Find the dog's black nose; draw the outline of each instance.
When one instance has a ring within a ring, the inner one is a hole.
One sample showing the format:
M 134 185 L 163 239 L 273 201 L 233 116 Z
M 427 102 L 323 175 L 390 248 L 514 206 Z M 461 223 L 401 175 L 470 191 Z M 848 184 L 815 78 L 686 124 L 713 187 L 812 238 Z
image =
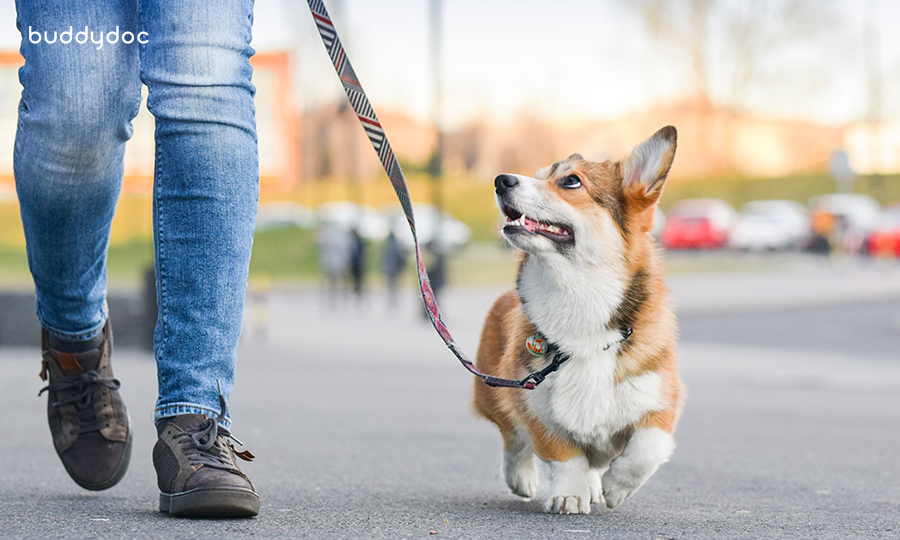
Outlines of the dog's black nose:
M 501 174 L 496 177 L 494 182 L 496 191 L 498 195 L 502 195 L 506 193 L 509 189 L 515 187 L 519 182 L 517 178 L 513 175 L 507 174 Z

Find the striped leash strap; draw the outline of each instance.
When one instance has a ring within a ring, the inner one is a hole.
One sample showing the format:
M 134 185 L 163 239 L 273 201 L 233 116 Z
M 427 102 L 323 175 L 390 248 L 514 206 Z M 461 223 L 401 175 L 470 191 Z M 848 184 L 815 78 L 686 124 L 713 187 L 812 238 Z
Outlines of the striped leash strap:
M 435 329 L 449 348 L 466 369 L 483 380 L 488 386 L 530 389 L 536 387 L 531 375 L 521 380 L 504 379 L 484 374 L 471 362 L 456 344 L 442 320 L 440 312 L 424 266 L 421 250 L 418 241 L 410 196 L 402 170 L 393 152 L 383 129 L 345 53 L 336 30 L 322 0 L 307 0 L 320 35 L 347 96 L 380 160 L 389 178 L 406 217 L 414 239 L 416 255 L 418 280 L 428 316 Z

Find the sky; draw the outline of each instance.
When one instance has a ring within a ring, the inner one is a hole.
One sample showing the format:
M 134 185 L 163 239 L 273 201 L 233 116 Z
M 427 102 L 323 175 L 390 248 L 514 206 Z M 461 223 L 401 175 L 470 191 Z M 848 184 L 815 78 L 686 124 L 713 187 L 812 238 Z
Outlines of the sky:
M 691 68 L 673 45 L 652 37 L 629 0 L 443 0 L 442 123 L 449 128 L 482 117 L 501 119 L 527 114 L 558 119 L 611 118 L 691 93 Z M 747 107 L 760 113 L 838 123 L 862 120 L 867 113 L 863 45 L 867 1 L 876 10 L 883 76 L 884 117 L 900 122 L 900 82 L 900 34 L 893 28 L 900 19 L 900 2 L 893 0 L 832 0 L 832 24 L 827 39 L 809 43 L 788 43 L 762 60 L 763 75 L 745 100 Z M 428 0 L 325 0 L 357 73 L 376 109 L 403 110 L 424 120 L 432 113 L 432 90 L 429 51 Z M 314 27 L 306 3 L 301 0 L 256 0 L 253 46 L 262 51 L 288 49 L 295 52 L 297 100 L 306 107 L 339 97 L 341 91 Z M 0 2 L 0 49 L 18 48 L 14 2 Z M 707 54 L 719 69 L 710 75 L 712 88 L 725 87 L 730 59 L 714 44 Z M 735 0 L 731 3 L 757 9 L 765 0 Z M 727 35 L 727 28 L 712 29 L 720 36 Z

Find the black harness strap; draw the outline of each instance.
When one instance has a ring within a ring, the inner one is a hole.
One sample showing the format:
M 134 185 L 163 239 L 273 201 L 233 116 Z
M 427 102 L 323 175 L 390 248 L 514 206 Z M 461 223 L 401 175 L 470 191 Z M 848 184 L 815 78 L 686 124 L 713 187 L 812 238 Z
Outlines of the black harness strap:
M 543 382 L 548 375 L 558 370 L 563 363 L 570 359 L 570 355 L 561 351 L 557 345 L 553 343 L 549 343 L 545 355 L 547 358 L 551 358 L 551 363 L 543 369 L 532 373 L 525 377 L 521 382 L 532 381 L 534 386 Z M 608 350 L 614 345 L 626 341 L 633 333 L 633 328 L 626 326 L 620 327 L 621 339 L 605 346 L 603 350 Z

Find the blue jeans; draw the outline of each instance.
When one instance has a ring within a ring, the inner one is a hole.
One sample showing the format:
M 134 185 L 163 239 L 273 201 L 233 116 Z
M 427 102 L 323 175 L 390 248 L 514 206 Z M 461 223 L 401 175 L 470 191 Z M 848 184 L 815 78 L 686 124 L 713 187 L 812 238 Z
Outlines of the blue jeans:
M 17 25 L 23 37 L 21 51 L 26 61 L 19 74 L 23 88 L 14 153 L 14 172 L 27 245 L 28 260 L 36 287 L 38 319 L 49 332 L 66 339 L 89 339 L 101 332 L 106 320 L 106 261 L 111 223 L 122 184 L 124 147 L 133 130 L 131 122 L 139 110 L 141 84 L 148 86 L 148 107 L 156 120 L 156 158 L 153 199 L 154 237 L 159 314 L 154 337 L 159 393 L 154 420 L 185 413 L 219 414 L 217 379 L 227 399 L 232 389 L 258 198 L 258 151 L 250 67 L 252 0 L 17 0 Z

